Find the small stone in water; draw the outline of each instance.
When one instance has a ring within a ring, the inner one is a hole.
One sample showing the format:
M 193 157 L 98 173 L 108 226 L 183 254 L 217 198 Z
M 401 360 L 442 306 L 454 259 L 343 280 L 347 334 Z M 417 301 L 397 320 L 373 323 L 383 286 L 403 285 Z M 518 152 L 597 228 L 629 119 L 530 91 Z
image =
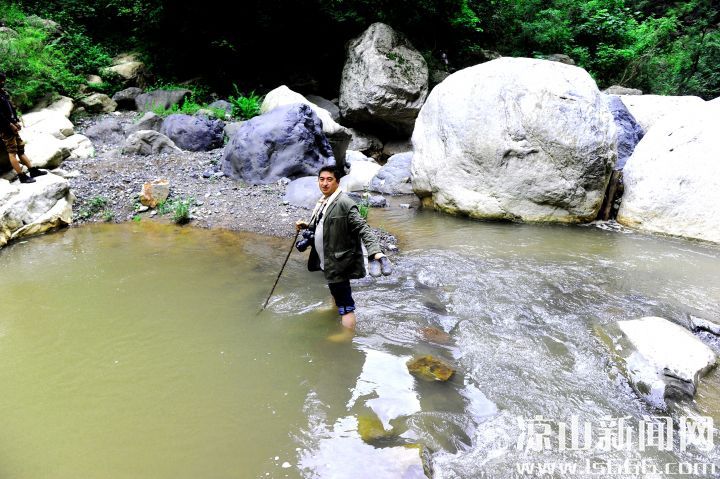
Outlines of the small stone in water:
M 411 205 L 407 203 L 403 203 L 399 204 L 399 206 L 400 208 L 409 209 L 411 208 Z
M 447 363 L 430 355 L 417 357 L 412 359 L 406 363 L 409 371 L 422 379 L 429 381 L 446 381 L 450 379 L 455 372 L 455 370 Z
M 284 462 L 281 466 L 283 468 L 290 468 L 291 466 L 292 465 L 288 462 Z

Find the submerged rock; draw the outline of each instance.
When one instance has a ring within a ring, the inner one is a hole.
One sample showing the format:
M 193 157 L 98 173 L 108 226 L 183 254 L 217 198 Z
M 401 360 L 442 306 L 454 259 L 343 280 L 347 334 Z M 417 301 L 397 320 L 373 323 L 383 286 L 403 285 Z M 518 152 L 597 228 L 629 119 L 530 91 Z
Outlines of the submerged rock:
M 720 336 L 720 323 L 710 320 L 693 316 L 690 316 L 690 324 L 694 332 L 695 331 L 704 331 L 709 332 L 717 336 Z
M 379 440 L 393 435 L 392 430 L 387 431 L 378 417 L 374 415 L 371 414 L 367 415 L 360 415 L 358 418 L 358 432 L 365 443 L 371 444 Z
M 423 356 L 417 357 L 407 362 L 408 370 L 415 376 L 427 381 L 448 381 L 453 375 L 455 371 L 449 364 L 431 355 L 427 355 Z
M 415 193 L 423 199 L 423 203 L 449 213 L 477 218 L 569 223 L 592 221 L 597 216 L 616 157 L 616 130 L 615 123 L 593 79 L 581 68 L 548 61 L 523 58 L 502 58 L 455 72 L 431 92 L 417 119 L 413 136 L 412 182 Z

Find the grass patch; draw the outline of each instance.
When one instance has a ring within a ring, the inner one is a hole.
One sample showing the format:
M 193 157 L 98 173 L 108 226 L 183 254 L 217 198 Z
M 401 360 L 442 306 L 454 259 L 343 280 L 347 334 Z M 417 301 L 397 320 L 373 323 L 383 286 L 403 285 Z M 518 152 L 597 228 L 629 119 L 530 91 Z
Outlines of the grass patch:
M 78 217 L 84 220 L 89 218 L 93 216 L 104 209 L 108 205 L 108 200 L 101 196 L 95 196 L 88 201 L 85 206 L 79 209 L 78 213 Z M 105 218 L 105 215 L 102 216 Z
M 169 199 L 157 205 L 156 210 L 160 215 L 172 214 L 172 221 L 178 224 L 187 224 L 190 220 L 190 211 L 195 202 L 194 197 L 187 198 Z

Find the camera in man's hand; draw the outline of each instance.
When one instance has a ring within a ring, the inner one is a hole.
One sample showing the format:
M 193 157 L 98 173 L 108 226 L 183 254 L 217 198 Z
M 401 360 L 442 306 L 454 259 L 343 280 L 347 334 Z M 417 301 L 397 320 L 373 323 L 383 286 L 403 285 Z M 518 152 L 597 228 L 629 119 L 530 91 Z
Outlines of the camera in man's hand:
M 302 238 L 296 242 L 296 247 L 298 251 L 303 252 L 314 242 L 315 234 L 315 227 L 310 227 L 302 231 Z

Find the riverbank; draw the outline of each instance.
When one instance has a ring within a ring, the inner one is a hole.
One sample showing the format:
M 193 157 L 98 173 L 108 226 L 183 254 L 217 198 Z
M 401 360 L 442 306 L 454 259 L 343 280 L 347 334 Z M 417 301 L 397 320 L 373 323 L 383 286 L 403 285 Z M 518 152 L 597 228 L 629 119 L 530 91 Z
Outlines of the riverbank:
M 166 153 L 143 156 L 122 154 L 120 142 L 102 145 L 96 144 L 96 156 L 86 159 L 67 159 L 61 169 L 72 173 L 68 179 L 76 198 L 73 208 L 73 222 L 77 225 L 97 222 L 156 221 L 171 222 L 171 214 L 162 215 L 158 210 L 141 208 L 138 197 L 144 183 L 159 179 L 167 179 L 170 186 L 170 200 L 193 199 L 190 225 L 202 228 L 215 228 L 250 232 L 281 237 L 294 236 L 294 222 L 299 219 L 308 219 L 310 210 L 287 203 L 284 199 L 286 183 L 282 181 L 266 185 L 250 185 L 226 177 L 217 167 L 223 155 L 223 147 L 207 152 L 184 151 L 170 154 Z M 131 125 L 137 117 L 136 112 L 124 112 L 76 119 L 76 131 L 82 134 L 105 118 L 113 117 L 123 125 Z M 374 228 L 384 250 L 393 252 L 397 246 L 397 239 L 386 231 Z

